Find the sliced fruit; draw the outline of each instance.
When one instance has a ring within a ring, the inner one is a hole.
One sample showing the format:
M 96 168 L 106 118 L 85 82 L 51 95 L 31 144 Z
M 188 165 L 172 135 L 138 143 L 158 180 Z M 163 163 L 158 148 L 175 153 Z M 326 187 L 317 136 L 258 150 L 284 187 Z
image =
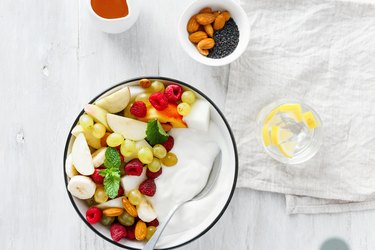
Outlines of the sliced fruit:
M 121 185 L 124 189 L 125 191 L 125 195 L 128 196 L 128 194 L 131 190 L 136 189 L 138 189 L 139 185 L 145 180 L 147 179 L 146 174 L 146 167 L 144 167 L 141 175 L 139 176 L 125 175 L 125 176 L 121 178 Z
M 264 123 L 265 126 L 268 126 L 270 122 L 275 116 L 279 111 L 279 108 L 276 108 L 270 112 L 267 116 Z
M 318 123 L 315 118 L 312 112 L 310 111 L 308 112 L 303 113 L 303 120 L 307 127 L 311 129 L 313 129 L 317 127 L 318 125 Z
M 81 133 L 84 131 L 82 126 L 81 125 L 77 125 L 72 129 L 71 134 L 76 137 Z
M 264 126 L 262 129 L 262 136 L 264 144 L 266 147 L 271 145 L 271 141 L 269 133 L 269 130 L 267 126 Z
M 279 127 L 275 126 L 272 126 L 271 129 L 271 144 L 273 145 L 277 145 L 278 143 L 279 131 Z
M 110 127 L 108 125 L 107 120 L 107 116 L 108 112 L 104 109 L 96 105 L 92 104 L 87 104 L 84 109 L 86 113 L 92 116 L 96 123 L 97 122 L 103 124 L 106 128 L 107 130 L 111 131 Z
M 129 90 L 130 92 L 131 98 L 130 98 L 132 102 L 135 100 L 136 96 L 137 96 L 142 93 L 145 93 L 146 91 L 147 90 L 138 85 L 133 85 L 135 86 L 129 86 Z
M 142 199 L 141 203 L 137 206 L 137 210 L 138 216 L 142 221 L 146 222 L 150 222 L 157 218 L 157 215 L 155 211 L 148 201 L 146 199 Z
M 97 207 L 103 210 L 103 209 L 110 208 L 123 208 L 122 201 L 123 196 L 116 198 L 97 205 L 95 206 Z
M 104 109 L 110 113 L 117 113 L 125 109 L 129 102 L 131 98 L 129 87 L 125 87 L 115 92 L 110 95 L 103 98 L 95 102 L 96 105 Z
M 271 129 L 271 141 L 272 145 L 276 145 L 288 142 L 289 139 L 293 137 L 294 134 L 290 131 L 287 129 L 283 129 L 277 126 L 272 126 Z
M 65 171 L 68 177 L 71 178 L 74 176 L 78 175 L 79 174 L 75 167 L 74 166 L 72 160 L 72 154 L 69 154 L 66 159 L 65 164 Z
M 152 148 L 150 144 L 144 139 L 143 140 L 137 141 L 135 142 L 136 150 L 130 155 L 125 157 L 124 161 L 126 162 L 130 162 L 129 161 L 134 159 L 138 157 L 138 152 L 141 148 L 145 146 L 146 147 L 150 148 L 152 151 Z
M 92 154 L 93 162 L 94 167 L 97 168 L 104 164 L 105 158 L 105 154 L 107 147 L 102 147 L 104 148 L 101 148 L 97 150 Z
M 133 119 L 121 116 L 111 114 L 107 114 L 107 120 L 109 125 L 114 132 L 121 134 L 124 138 L 137 141 L 140 140 L 144 139 L 146 137 L 146 133 L 147 123 Z
M 147 122 L 153 119 L 157 119 L 162 123 L 169 123 L 175 128 L 185 128 L 188 126 L 187 125 L 183 119 L 183 116 L 179 115 L 177 111 L 177 106 L 176 104 L 168 103 L 168 105 L 166 109 L 160 111 L 155 109 L 154 107 L 150 107 L 148 111 L 146 116 L 144 118 L 140 118 L 139 120 Z
M 187 124 L 189 128 L 191 128 L 206 131 L 208 130 L 210 118 L 210 105 L 207 101 L 203 100 L 196 100 L 194 104 L 192 104 L 190 112 L 187 116 L 184 117 L 184 120 Z
M 94 194 L 96 189 L 96 185 L 92 180 L 90 177 L 79 175 L 78 175 L 71 178 L 68 184 L 68 189 L 71 194 L 76 197 L 80 199 L 90 199 Z
M 101 140 L 93 136 L 92 129 L 88 129 L 90 130 L 84 130 L 83 132 L 85 136 L 87 142 L 89 146 L 90 146 L 95 149 L 100 149 L 102 146 L 100 141 Z
M 289 112 L 295 115 L 294 116 L 294 117 L 297 122 L 301 122 L 302 120 L 302 108 L 300 104 L 282 104 L 284 105 L 280 105 L 278 108 L 280 112 Z
M 288 158 L 292 158 L 294 154 L 297 144 L 297 142 L 295 141 L 291 141 L 286 143 L 278 144 L 277 146 L 279 150 L 284 156 Z
M 85 138 L 84 134 L 80 133 L 76 138 L 73 144 L 72 149 L 72 161 L 78 172 L 83 175 L 90 175 L 94 173 L 94 168 L 93 161 L 90 150 Z

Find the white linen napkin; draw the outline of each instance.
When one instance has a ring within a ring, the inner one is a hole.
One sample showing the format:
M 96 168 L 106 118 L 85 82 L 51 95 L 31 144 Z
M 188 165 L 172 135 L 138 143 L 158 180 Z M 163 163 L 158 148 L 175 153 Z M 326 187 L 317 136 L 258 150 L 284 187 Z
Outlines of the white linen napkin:
M 375 4 L 356 1 L 290 0 L 243 0 L 241 3 L 248 15 L 251 25 L 251 36 L 248 49 L 241 58 L 231 65 L 228 92 L 225 110 L 236 137 L 240 159 L 240 168 L 238 186 L 287 194 L 287 213 L 328 213 L 375 208 Z M 301 165 L 283 165 L 270 158 L 256 139 L 256 129 L 255 118 L 260 109 L 269 103 L 282 98 L 297 98 L 309 104 L 319 113 L 323 121 L 324 135 L 323 146 L 314 158 Z

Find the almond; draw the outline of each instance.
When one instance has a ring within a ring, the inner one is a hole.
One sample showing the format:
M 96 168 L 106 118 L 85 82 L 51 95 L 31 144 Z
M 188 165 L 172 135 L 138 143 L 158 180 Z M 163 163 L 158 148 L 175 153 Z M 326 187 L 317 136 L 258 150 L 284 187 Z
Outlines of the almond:
M 118 208 L 114 207 L 112 208 L 108 208 L 104 210 L 103 209 L 103 214 L 109 217 L 114 217 L 118 216 L 122 214 L 124 210 L 122 208 Z
M 221 13 L 224 17 L 226 22 L 231 18 L 231 16 L 229 12 L 227 11 L 225 11 Z
M 139 241 L 141 241 L 145 239 L 147 234 L 147 227 L 146 223 L 141 220 L 140 220 L 136 223 L 135 230 L 135 238 Z
M 214 22 L 213 27 L 214 30 L 219 30 L 223 28 L 225 24 L 225 18 L 223 14 L 221 14 L 217 16 Z
M 220 12 L 222 11 L 217 11 L 213 12 L 213 13 L 215 17 L 215 18 L 222 13 Z
M 189 40 L 193 43 L 198 43 L 202 40 L 208 37 L 206 33 L 202 31 L 199 31 L 195 32 L 189 35 Z
M 191 17 L 188 22 L 187 27 L 187 31 L 190 33 L 196 32 L 199 28 L 200 25 L 199 24 L 196 19 L 196 15 L 195 15 Z
M 202 9 L 198 12 L 201 13 L 212 13 L 213 12 L 211 8 L 210 7 L 206 7 Z
M 206 25 L 204 27 L 205 32 L 207 33 L 209 37 L 213 37 L 214 30 L 213 29 L 212 25 L 210 24 Z
M 197 50 L 200 51 L 198 52 L 205 56 L 207 56 L 209 53 L 209 51 L 204 49 L 201 49 L 201 48 L 197 46 Z
M 215 46 L 215 42 L 214 39 L 210 38 L 206 38 L 204 39 L 199 42 L 197 46 L 198 48 L 206 50 L 209 49 L 213 48 Z
M 124 197 L 123 199 L 122 197 L 122 204 L 124 208 L 128 214 L 134 217 L 137 217 L 138 215 L 137 211 L 135 206 L 132 205 L 128 199 Z
M 204 25 L 210 24 L 215 21 L 215 17 L 214 14 L 210 13 L 200 13 L 202 14 L 197 14 L 196 16 L 196 20 L 199 24 Z

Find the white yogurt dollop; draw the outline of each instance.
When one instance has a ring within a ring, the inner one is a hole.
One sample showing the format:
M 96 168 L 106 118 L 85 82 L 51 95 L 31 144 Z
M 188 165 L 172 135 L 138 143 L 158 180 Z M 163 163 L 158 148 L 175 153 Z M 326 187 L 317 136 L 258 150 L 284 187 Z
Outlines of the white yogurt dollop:
M 168 214 L 175 205 L 191 199 L 202 190 L 206 183 L 214 160 L 219 151 L 219 147 L 210 133 L 188 128 L 176 129 L 171 130 L 170 134 L 174 137 L 175 143 L 172 152 L 176 154 L 178 158 L 178 162 L 175 166 L 169 167 L 163 167 L 163 174 L 155 180 L 157 188 L 155 195 L 148 198 L 153 206 L 158 216 L 159 221 L 163 222 Z M 174 234 L 193 227 L 196 222 L 191 215 L 187 217 L 180 213 L 176 213 L 168 225 L 163 235 Z M 200 212 L 200 208 L 196 212 Z

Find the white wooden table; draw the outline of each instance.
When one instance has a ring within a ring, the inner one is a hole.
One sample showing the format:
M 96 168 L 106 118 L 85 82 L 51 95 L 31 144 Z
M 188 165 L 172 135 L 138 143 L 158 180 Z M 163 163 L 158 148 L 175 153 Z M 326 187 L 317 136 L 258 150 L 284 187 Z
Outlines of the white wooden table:
M 68 200 L 63 182 L 62 157 L 66 136 L 76 115 L 89 100 L 101 91 L 120 81 L 137 76 L 148 75 L 157 75 L 173 77 L 187 82 L 207 93 L 221 107 L 225 106 L 226 88 L 231 75 L 230 66 L 215 68 L 206 67 L 194 61 L 183 52 L 176 38 L 176 23 L 180 13 L 191 0 L 150 0 L 135 26 L 127 32 L 119 35 L 109 35 L 98 31 L 90 24 L 83 0 L 48 1 L 38 0 L 29 1 L 13 0 L 1 0 L 0 5 L 0 109 L 2 116 L 0 124 L 0 164 L 1 168 L 0 231 L 0 249 L 117 249 L 112 245 L 96 236 L 79 218 Z M 327 215 L 296 215 L 290 216 L 285 213 L 285 201 L 282 195 L 245 190 L 237 190 L 228 209 L 219 222 L 204 236 L 180 249 L 253 249 L 258 250 L 281 249 L 319 249 L 323 241 L 331 237 L 340 237 L 353 249 L 375 249 L 375 211 Z

